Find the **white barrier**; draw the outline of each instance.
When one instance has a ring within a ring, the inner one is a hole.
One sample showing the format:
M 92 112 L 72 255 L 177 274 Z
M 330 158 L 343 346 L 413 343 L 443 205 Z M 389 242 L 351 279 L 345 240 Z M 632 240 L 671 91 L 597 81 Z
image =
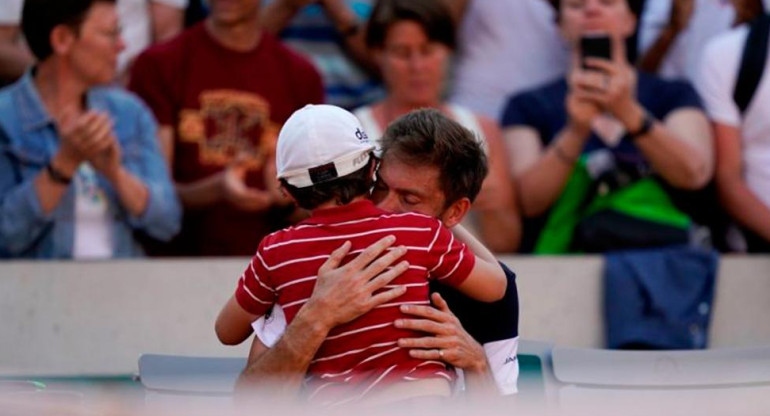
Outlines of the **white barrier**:
M 144 260 L 96 262 L 37 262 L 13 261 L 0 263 L 0 376 L 29 375 L 98 375 L 135 373 L 139 354 L 146 353 L 216 356 L 245 356 L 249 343 L 236 347 L 220 346 L 213 332 L 213 322 L 220 308 L 233 291 L 237 280 L 248 259 L 227 259 Z M 601 314 L 601 257 L 539 257 L 509 256 L 500 258 L 517 272 L 521 309 L 520 333 L 523 338 L 547 340 L 561 346 L 598 347 L 603 346 L 603 320 Z M 770 257 L 727 257 L 721 260 L 710 338 L 711 347 L 770 345 L 770 327 L 766 320 L 770 315 Z

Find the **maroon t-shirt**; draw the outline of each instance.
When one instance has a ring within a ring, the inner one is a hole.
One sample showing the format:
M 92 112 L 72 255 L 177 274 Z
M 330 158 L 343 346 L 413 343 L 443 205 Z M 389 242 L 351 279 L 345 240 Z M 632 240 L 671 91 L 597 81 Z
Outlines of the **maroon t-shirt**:
M 269 33 L 263 32 L 259 44 L 253 50 L 242 52 L 227 49 L 210 36 L 201 22 L 170 41 L 150 48 L 138 57 L 132 69 L 130 88 L 147 102 L 161 125 L 171 126 L 174 130 L 174 152 L 173 177 L 179 183 L 191 183 L 221 171 L 239 154 L 249 166 L 247 184 L 264 190 L 263 170 L 266 163 L 274 163 L 274 146 L 280 126 L 296 110 L 307 104 L 323 102 L 323 89 L 320 76 L 310 62 L 282 45 Z M 263 236 L 286 225 L 286 209 L 259 213 L 243 212 L 224 202 L 214 207 L 196 210 L 186 209 L 182 234 L 177 238 L 179 255 L 252 255 Z

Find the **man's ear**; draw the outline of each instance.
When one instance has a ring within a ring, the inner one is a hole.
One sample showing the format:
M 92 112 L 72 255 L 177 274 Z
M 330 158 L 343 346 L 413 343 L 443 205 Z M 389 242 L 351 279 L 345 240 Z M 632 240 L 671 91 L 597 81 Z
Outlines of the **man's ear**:
M 450 228 L 460 223 L 469 211 L 471 207 L 471 201 L 466 197 L 464 197 L 452 203 L 442 214 L 440 219 L 446 227 Z
M 57 55 L 63 55 L 68 53 L 71 49 L 76 39 L 76 35 L 72 29 L 64 25 L 58 25 L 51 31 L 49 39 L 53 53 Z

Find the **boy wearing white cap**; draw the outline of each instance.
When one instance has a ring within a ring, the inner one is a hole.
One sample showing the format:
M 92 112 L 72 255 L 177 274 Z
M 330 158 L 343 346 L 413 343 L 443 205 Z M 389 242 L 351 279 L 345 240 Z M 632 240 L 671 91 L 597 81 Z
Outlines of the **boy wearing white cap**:
M 277 175 L 283 186 L 299 206 L 313 211 L 311 217 L 300 224 L 272 234 L 263 239 L 254 257 L 239 280 L 236 292 L 220 314 L 215 327 L 220 340 L 227 344 L 238 344 L 251 334 L 251 322 L 270 311 L 273 305 L 280 305 L 289 323 L 312 293 L 319 267 L 342 242 L 351 245 L 350 258 L 386 235 L 394 236 L 408 268 L 392 284 L 403 287 L 403 295 L 330 332 L 309 367 L 306 389 L 307 398 L 314 403 L 330 405 L 360 400 L 389 401 L 421 396 L 449 396 L 456 374 L 441 361 L 412 359 L 407 350 L 397 346 L 398 339 L 420 335 L 414 331 L 398 329 L 393 326 L 394 320 L 405 317 L 397 307 L 404 304 L 429 304 L 428 281 L 432 278 L 454 287 L 469 296 L 484 301 L 495 301 L 503 296 L 506 286 L 505 274 L 497 263 L 477 257 L 435 218 L 415 213 L 392 214 L 377 208 L 367 197 L 372 186 L 376 160 L 372 153 L 374 148 L 354 115 L 340 108 L 326 105 L 304 107 L 292 115 L 281 130 L 277 146 Z M 458 125 L 453 125 L 449 134 L 473 134 Z

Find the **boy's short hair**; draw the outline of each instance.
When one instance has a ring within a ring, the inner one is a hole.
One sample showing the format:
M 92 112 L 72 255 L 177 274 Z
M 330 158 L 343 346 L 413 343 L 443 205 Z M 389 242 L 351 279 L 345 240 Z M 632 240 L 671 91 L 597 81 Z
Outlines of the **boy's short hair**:
M 371 172 L 375 159 L 372 152 L 374 148 L 359 121 L 353 114 L 339 107 L 328 105 L 308 105 L 294 112 L 284 125 L 279 134 L 276 152 L 276 162 L 277 176 L 286 190 L 292 195 L 300 206 L 307 209 L 313 209 L 323 203 L 333 200 L 340 204 L 347 204 L 355 197 L 367 194 L 372 184 Z
M 420 109 L 407 114 L 394 121 L 386 130 L 380 142 L 382 159 L 394 157 L 405 163 L 418 166 L 435 166 L 439 171 L 439 182 L 445 198 L 445 208 L 464 197 L 474 201 L 488 172 L 488 160 L 480 140 L 468 129 L 434 109 Z
M 24 0 L 21 22 L 21 27 L 29 48 L 38 61 L 42 61 L 52 55 L 53 51 L 50 41 L 50 34 L 57 25 L 66 25 L 71 27 L 75 32 L 79 33 L 80 27 L 91 7 L 96 3 L 101 2 L 114 4 L 117 0 Z
M 392 25 L 402 21 L 411 21 L 417 23 L 425 32 L 429 40 L 443 44 L 451 50 L 456 50 L 456 34 L 455 23 L 450 10 L 443 0 L 381 0 L 376 3 L 366 27 L 365 42 L 368 48 L 383 48 L 388 31 Z
M 312 210 L 324 203 L 330 201 L 334 201 L 339 205 L 344 205 L 350 203 L 355 197 L 368 194 L 373 184 L 373 176 L 371 172 L 371 168 L 377 159 L 370 157 L 369 162 L 362 168 L 354 172 L 330 181 L 324 182 L 308 187 L 301 188 L 290 185 L 285 179 L 281 179 L 281 183 L 286 190 L 294 199 L 299 206 L 305 209 Z

